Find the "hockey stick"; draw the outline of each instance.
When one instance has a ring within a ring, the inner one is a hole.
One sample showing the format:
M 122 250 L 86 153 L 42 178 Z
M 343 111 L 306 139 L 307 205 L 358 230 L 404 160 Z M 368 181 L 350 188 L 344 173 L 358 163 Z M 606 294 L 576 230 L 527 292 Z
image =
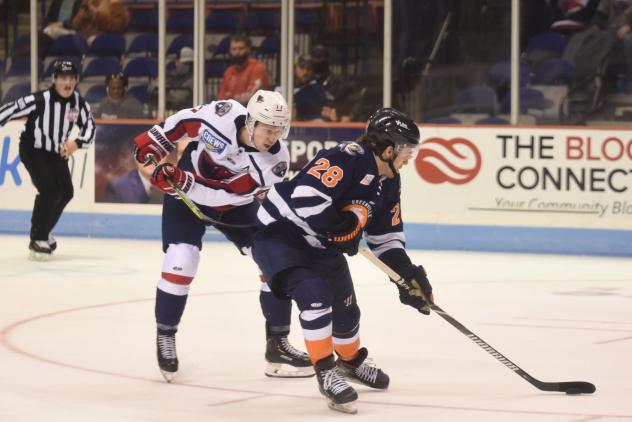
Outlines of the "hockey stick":
M 535 387 L 543 391 L 551 391 L 564 392 L 567 394 L 590 394 L 595 392 L 596 388 L 594 384 L 583 381 L 561 382 L 543 382 L 531 376 L 517 365 L 495 349 L 486 342 L 463 325 L 453 317 L 437 305 L 431 302 L 428 302 L 422 294 L 422 298 L 429 303 L 429 307 L 445 320 L 457 329 L 484 350 Z M 378 258 L 367 248 L 360 246 L 358 251 L 399 285 L 404 285 L 404 279 L 398 274 Z
M 235 224 L 227 223 L 211 218 L 204 214 L 194 202 L 189 199 L 183 191 L 167 176 L 166 178 L 168 183 L 174 190 L 178 196 L 197 218 L 209 224 L 218 225 L 235 228 L 250 228 L 256 226 L 253 224 Z M 159 164 L 155 157 L 151 154 L 147 154 L 147 164 L 150 163 L 157 167 Z

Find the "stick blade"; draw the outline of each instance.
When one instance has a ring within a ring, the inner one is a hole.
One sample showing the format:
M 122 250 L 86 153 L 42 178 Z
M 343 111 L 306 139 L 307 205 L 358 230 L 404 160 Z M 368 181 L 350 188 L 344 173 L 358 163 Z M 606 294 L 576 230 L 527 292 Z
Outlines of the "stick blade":
M 564 392 L 569 395 L 586 394 L 591 394 L 595 392 L 596 388 L 594 384 L 588 382 L 580 381 L 573 382 L 563 382 L 559 383 L 559 387 L 558 391 Z

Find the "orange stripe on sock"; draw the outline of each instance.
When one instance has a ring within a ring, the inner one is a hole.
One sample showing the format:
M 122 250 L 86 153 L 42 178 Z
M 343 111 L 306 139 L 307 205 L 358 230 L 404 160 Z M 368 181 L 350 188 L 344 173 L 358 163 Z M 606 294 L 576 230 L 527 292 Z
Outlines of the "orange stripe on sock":
M 330 336 L 324 339 L 314 340 L 305 340 L 306 347 L 312 363 L 314 365 L 320 360 L 332 355 L 334 350 L 333 340 L 334 339 Z
M 344 344 L 334 344 L 335 351 L 339 355 L 342 360 L 348 361 L 353 359 L 357 356 L 360 345 L 360 339 L 356 338 L 352 343 Z

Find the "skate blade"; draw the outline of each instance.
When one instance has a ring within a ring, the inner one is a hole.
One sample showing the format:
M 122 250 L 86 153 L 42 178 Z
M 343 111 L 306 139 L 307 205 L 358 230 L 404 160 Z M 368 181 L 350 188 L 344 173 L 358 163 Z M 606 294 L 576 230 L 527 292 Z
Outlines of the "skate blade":
M 312 366 L 304 367 L 295 367 L 287 364 L 279 363 L 273 363 L 269 362 L 265 370 L 265 375 L 269 377 L 280 378 L 308 378 L 316 375 Z
M 169 383 L 171 383 L 177 373 L 178 372 L 171 372 L 165 371 L 161 369 L 161 373 L 165 380 Z
M 49 260 L 51 255 L 52 254 L 37 252 L 33 251 L 29 251 L 29 259 L 33 261 L 44 262 Z
M 333 410 L 344 413 L 351 414 L 357 414 L 357 409 L 355 400 L 351 402 L 339 404 L 332 402 L 334 401 L 328 400 L 328 407 Z

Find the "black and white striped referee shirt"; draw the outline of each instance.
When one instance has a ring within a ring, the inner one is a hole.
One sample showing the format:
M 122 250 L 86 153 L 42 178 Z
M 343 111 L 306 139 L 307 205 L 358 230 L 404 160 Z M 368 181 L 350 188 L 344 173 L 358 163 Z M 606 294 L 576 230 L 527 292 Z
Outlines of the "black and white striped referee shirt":
M 54 86 L 47 90 L 36 92 L 8 103 L 0 107 L 0 126 L 4 125 L 7 121 L 27 116 L 27 120 L 20 138 L 22 143 L 31 148 L 59 153 L 60 144 L 67 140 L 72 128 L 76 125 L 79 130 L 79 136 L 75 139 L 79 148 L 86 148 L 93 140 L 95 133 L 95 123 L 88 103 L 76 91 L 68 98 L 61 97 L 55 90 Z

